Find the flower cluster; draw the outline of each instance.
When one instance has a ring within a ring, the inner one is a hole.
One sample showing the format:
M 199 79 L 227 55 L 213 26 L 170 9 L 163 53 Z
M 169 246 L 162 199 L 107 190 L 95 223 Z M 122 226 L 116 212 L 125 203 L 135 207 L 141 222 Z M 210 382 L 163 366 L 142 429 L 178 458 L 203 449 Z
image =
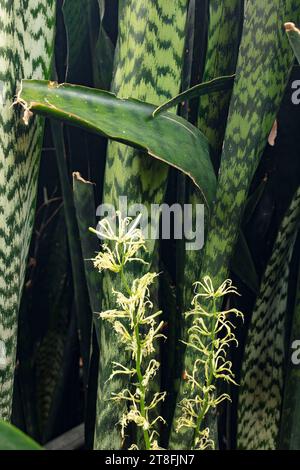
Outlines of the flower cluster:
M 124 271 L 126 264 L 135 261 L 145 264 L 144 260 L 137 256 L 139 250 L 146 251 L 145 241 L 141 230 L 138 227 L 139 217 L 132 224 L 130 218 L 123 219 L 120 213 L 117 213 L 118 221 L 118 231 L 114 231 L 108 219 L 101 220 L 97 231 L 91 230 L 108 241 L 103 246 L 103 250 L 93 259 L 94 265 L 99 271 L 108 270 L 120 274 L 124 292 L 113 290 L 115 301 L 115 308 L 100 313 L 100 317 L 111 324 L 120 342 L 130 354 L 131 360 L 130 365 L 113 362 L 111 375 L 108 380 L 112 380 L 116 375 L 124 375 L 128 377 L 130 386 L 111 396 L 112 401 L 127 403 L 127 410 L 122 416 L 120 421 L 122 438 L 129 423 L 133 423 L 142 430 L 145 448 L 153 450 L 159 449 L 155 427 L 158 421 L 164 422 L 163 418 L 154 412 L 157 407 L 165 398 L 166 392 L 157 392 L 151 395 L 149 388 L 150 383 L 155 376 L 160 366 L 159 362 L 153 357 L 157 340 L 165 337 L 161 332 L 163 325 L 163 321 L 158 321 L 161 311 L 153 312 L 154 306 L 150 299 L 150 288 L 157 278 L 159 274 L 149 272 L 134 280 L 129 287 Z M 137 445 L 133 444 L 129 449 L 137 449 Z
M 107 241 L 102 244 L 102 251 L 98 253 L 96 257 L 92 260 L 96 269 L 100 272 L 104 270 L 108 270 L 118 274 L 128 262 L 136 261 L 147 264 L 142 258 L 135 256 L 140 249 L 146 251 L 145 241 L 141 229 L 137 228 L 139 224 L 141 216 L 138 216 L 134 222 L 128 217 L 122 218 L 121 211 L 116 211 L 116 230 L 112 226 L 109 218 L 105 218 L 98 223 L 97 230 L 90 228 L 89 230 L 94 233 L 100 238 Z M 109 245 L 114 245 L 111 249 Z
M 118 335 L 120 340 L 127 350 L 131 351 L 133 359 L 137 359 L 139 353 L 141 360 L 153 352 L 155 352 L 154 341 L 159 338 L 165 336 L 159 333 L 163 325 L 162 320 L 158 325 L 156 320 L 162 312 L 152 313 L 153 305 L 149 298 L 149 288 L 158 275 L 155 273 L 147 273 L 139 279 L 133 281 L 130 291 L 127 295 L 117 291 L 113 291 L 116 301 L 117 309 L 108 310 L 100 313 L 101 318 L 112 323 L 113 328 Z M 132 334 L 137 328 L 139 328 L 143 326 L 148 326 L 148 329 L 141 340 Z
M 225 393 L 218 395 L 216 386 L 217 380 L 222 380 L 236 384 L 231 362 L 227 358 L 227 351 L 232 342 L 238 345 L 234 332 L 235 327 L 228 317 L 233 315 L 243 317 L 242 313 L 234 308 L 218 312 L 217 303 L 218 299 L 228 294 L 239 294 L 230 280 L 226 280 L 220 287 L 215 290 L 210 279 L 207 275 L 202 281 L 195 284 L 197 292 L 192 301 L 192 310 L 184 315 L 193 317 L 192 325 L 188 331 L 188 341 L 184 343 L 195 352 L 196 359 L 190 372 L 185 372 L 185 378 L 187 382 L 188 397 L 184 397 L 180 404 L 182 413 L 177 422 L 177 432 L 184 428 L 193 429 L 193 449 L 199 450 L 214 448 L 214 442 L 209 436 L 209 429 L 202 426 L 209 410 L 216 407 L 225 400 L 230 400 L 230 396 Z M 211 311 L 207 311 L 204 307 L 205 301 L 211 301 L 212 307 Z

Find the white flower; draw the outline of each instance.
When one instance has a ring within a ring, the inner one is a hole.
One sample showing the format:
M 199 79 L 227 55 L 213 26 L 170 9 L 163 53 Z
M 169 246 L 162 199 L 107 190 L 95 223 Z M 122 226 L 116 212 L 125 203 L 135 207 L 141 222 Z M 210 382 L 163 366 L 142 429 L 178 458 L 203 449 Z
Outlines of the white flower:
M 137 227 L 139 224 L 141 218 L 141 214 L 132 222 L 132 219 L 128 217 L 122 218 L 121 212 L 117 211 L 116 213 L 117 219 L 117 226 L 115 232 L 108 217 L 99 222 L 97 230 L 90 228 L 89 230 L 102 239 L 107 240 L 110 244 L 114 244 L 114 249 L 111 249 L 107 243 L 102 244 L 102 250 L 92 260 L 96 269 L 100 272 L 104 270 L 109 270 L 116 273 L 120 272 L 128 262 L 136 261 L 147 264 L 142 258 L 135 256 L 140 249 L 146 251 L 145 239 L 141 230 Z M 129 229 L 127 227 L 132 223 Z
M 129 386 L 117 393 L 112 393 L 110 399 L 116 402 L 125 402 L 127 411 L 122 415 L 120 422 L 122 438 L 125 438 L 125 430 L 130 422 L 142 429 L 146 449 L 159 449 L 156 437 L 155 425 L 158 421 L 165 422 L 160 415 L 151 421 L 151 415 L 160 402 L 165 399 L 166 392 L 158 392 L 149 397 L 149 384 L 156 374 L 160 366 L 158 360 L 152 359 L 147 362 L 145 358 L 155 351 L 154 341 L 164 336 L 160 332 L 163 326 L 162 320 L 158 325 L 157 319 L 162 311 L 153 312 L 153 305 L 150 299 L 150 288 L 159 274 L 149 272 L 133 281 L 130 287 L 124 274 L 124 268 L 128 262 L 137 261 L 147 264 L 144 260 L 137 257 L 137 252 L 142 249 L 146 251 L 145 242 L 141 230 L 137 228 L 141 217 L 136 219 L 128 229 L 131 219 L 127 218 L 123 219 L 120 212 L 117 212 L 118 226 L 115 231 L 108 219 L 101 220 L 97 230 L 89 229 L 108 242 L 103 244 L 101 252 L 92 260 L 96 269 L 100 271 L 107 270 L 120 274 L 123 290 L 118 291 L 112 290 L 115 298 L 116 308 L 104 311 L 99 314 L 100 318 L 110 323 L 120 343 L 131 355 L 132 360 L 129 367 L 117 362 L 112 363 L 113 368 L 108 381 L 117 376 L 128 376 Z M 129 449 L 137 449 L 137 445 L 133 443 Z
M 198 286 L 204 291 L 199 293 L 195 296 L 194 301 L 199 297 L 212 298 L 218 298 L 226 295 L 231 293 L 236 295 L 240 295 L 237 291 L 236 287 L 232 286 L 232 281 L 229 279 L 226 280 L 215 290 L 213 286 L 211 278 L 209 276 L 205 276 L 202 282 L 197 282 L 194 284 L 197 288 Z
M 207 276 L 202 281 L 195 284 L 201 290 L 196 293 L 191 303 L 194 308 L 185 316 L 194 315 L 192 326 L 188 330 L 188 341 L 184 342 L 188 347 L 196 350 L 198 356 L 194 363 L 192 373 L 185 372 L 185 377 L 191 397 L 185 397 L 180 403 L 182 413 L 177 422 L 176 431 L 178 432 L 183 428 L 189 428 L 193 430 L 193 447 L 196 451 L 214 447 L 213 441 L 209 437 L 209 429 L 200 429 L 204 419 L 210 408 L 215 408 L 225 400 L 230 400 L 230 396 L 225 393 L 217 396 L 216 381 L 221 380 L 235 384 L 232 363 L 226 359 L 227 350 L 231 343 L 238 344 L 233 331 L 236 327 L 227 319 L 230 314 L 244 318 L 243 314 L 235 309 L 223 311 L 217 311 L 215 301 L 212 311 L 206 311 L 200 301 L 212 299 L 216 300 L 230 293 L 238 294 L 236 289 L 232 284 L 231 280 L 226 280 L 218 289 L 214 289 L 211 279 Z

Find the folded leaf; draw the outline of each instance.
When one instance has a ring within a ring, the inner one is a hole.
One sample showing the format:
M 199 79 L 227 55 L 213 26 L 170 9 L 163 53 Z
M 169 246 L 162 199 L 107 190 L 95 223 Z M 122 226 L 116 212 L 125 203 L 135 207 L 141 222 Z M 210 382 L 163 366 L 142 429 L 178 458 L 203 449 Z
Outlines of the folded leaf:
M 202 83 L 198 84 L 179 94 L 154 110 L 153 117 L 157 117 L 160 113 L 164 112 L 173 107 L 181 103 L 186 100 L 190 100 L 193 98 L 217 92 L 231 90 L 234 84 L 234 74 L 229 76 L 219 77 L 214 79 L 207 82 Z
M 164 113 L 153 119 L 152 114 L 156 106 L 133 99 L 119 99 L 112 93 L 80 86 L 35 80 L 24 80 L 17 100 L 25 109 L 25 123 L 32 111 L 40 114 L 59 119 L 101 134 L 111 139 L 145 151 L 151 156 L 179 169 L 188 175 L 200 189 L 208 206 L 212 203 L 215 194 L 216 184 L 216 177 L 210 160 L 208 143 L 205 137 L 199 130 L 183 119 L 170 113 Z

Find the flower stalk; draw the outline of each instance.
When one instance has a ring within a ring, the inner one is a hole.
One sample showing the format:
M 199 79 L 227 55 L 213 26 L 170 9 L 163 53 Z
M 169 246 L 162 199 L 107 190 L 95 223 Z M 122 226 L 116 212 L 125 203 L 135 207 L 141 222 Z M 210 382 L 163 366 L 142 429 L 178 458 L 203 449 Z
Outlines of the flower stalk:
M 238 294 L 236 289 L 232 284 L 231 280 L 226 280 L 218 289 L 214 289 L 210 278 L 206 275 L 202 282 L 195 283 L 196 293 L 192 302 L 192 310 L 184 315 L 193 317 L 192 325 L 188 331 L 189 340 L 183 344 L 197 352 L 192 372 L 185 372 L 185 378 L 188 382 L 189 396 L 183 398 L 179 405 L 182 409 L 182 413 L 177 422 L 176 432 L 184 428 L 192 429 L 193 433 L 192 450 L 215 449 L 215 443 L 209 436 L 209 429 L 204 425 L 206 416 L 210 409 L 216 408 L 223 400 L 230 400 L 230 396 L 225 393 L 218 395 L 217 390 L 217 381 L 222 380 L 236 384 L 231 362 L 227 358 L 227 351 L 232 342 L 239 345 L 233 332 L 235 327 L 228 317 L 232 315 L 243 317 L 242 313 L 234 308 L 224 311 L 219 311 L 217 307 L 217 300 L 228 294 Z M 202 304 L 210 301 L 211 311 L 206 310 Z
M 97 230 L 90 230 L 106 240 L 102 247 L 102 251 L 93 259 L 94 266 L 100 271 L 108 270 L 120 276 L 123 291 L 113 291 L 115 298 L 116 308 L 99 313 L 102 319 L 109 322 L 125 349 L 129 352 L 131 361 L 129 366 L 113 362 L 112 372 L 108 380 L 110 380 L 117 375 L 127 375 L 130 380 L 130 387 L 117 393 L 112 393 L 111 400 L 118 402 L 126 402 L 128 406 L 120 421 L 122 438 L 124 439 L 126 429 L 129 423 L 133 423 L 142 430 L 145 450 L 154 450 L 159 449 L 155 426 L 158 421 L 165 422 L 160 415 L 153 419 L 152 415 L 155 409 L 165 398 L 166 392 L 156 392 L 152 397 L 149 388 L 150 382 L 156 374 L 160 366 L 159 362 L 152 357 L 155 350 L 155 344 L 158 339 L 166 337 L 160 333 L 163 326 L 163 321 L 157 321 L 162 311 L 153 312 L 153 304 L 150 299 L 150 287 L 156 280 L 159 274 L 149 272 L 134 280 L 131 286 L 128 284 L 125 270 L 127 263 L 138 262 L 146 264 L 144 260 L 137 255 L 141 250 L 146 251 L 145 241 L 142 233 L 138 226 L 139 218 L 132 223 L 130 218 L 123 219 L 121 213 L 117 212 L 118 226 L 115 231 L 107 218 L 101 221 Z M 137 444 L 133 443 L 129 449 L 138 449 Z M 131 224 L 129 230 L 126 228 Z

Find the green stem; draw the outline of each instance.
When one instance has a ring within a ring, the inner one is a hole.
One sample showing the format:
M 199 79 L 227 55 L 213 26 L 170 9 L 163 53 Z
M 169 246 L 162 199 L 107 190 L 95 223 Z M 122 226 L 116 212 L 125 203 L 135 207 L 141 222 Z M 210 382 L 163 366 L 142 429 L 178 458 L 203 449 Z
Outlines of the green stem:
M 141 416 L 146 420 L 147 419 L 145 407 L 145 396 L 146 392 L 145 388 L 143 384 L 143 375 L 141 369 L 141 362 L 142 362 L 140 333 L 139 329 L 139 325 L 135 317 L 134 322 L 135 324 L 134 329 L 134 333 L 136 341 L 137 347 L 135 366 L 136 371 L 139 384 L 140 395 L 140 399 L 139 403 Z M 120 272 L 121 278 L 122 283 L 128 294 L 132 295 L 131 289 L 129 287 L 124 272 L 123 265 Z M 143 430 L 143 434 L 145 445 L 146 450 L 150 450 L 151 446 L 149 433 L 148 430 Z
M 124 272 L 123 265 L 120 272 L 121 278 L 121 279 L 123 286 L 127 292 L 127 293 L 130 297 L 132 294 L 131 290 L 127 282 L 126 278 L 124 274 Z
M 137 344 L 136 365 L 137 377 L 138 377 L 140 393 L 140 411 L 143 418 L 146 419 L 145 402 L 145 388 L 142 382 L 143 380 L 143 376 L 141 370 L 141 347 L 140 338 L 139 327 L 138 323 L 136 323 L 134 331 Z M 145 443 L 146 450 L 150 450 L 150 438 L 148 430 L 143 430 L 143 434 Z
M 209 376 L 206 383 L 206 391 L 204 395 L 204 399 L 203 404 L 201 411 L 198 416 L 196 423 L 196 427 L 194 432 L 192 449 L 195 449 L 196 441 L 199 436 L 201 431 L 201 427 L 205 416 L 208 410 L 209 393 L 209 389 L 212 383 L 214 376 L 212 362 L 214 351 L 214 343 L 215 339 L 217 322 L 218 322 L 216 311 L 216 302 L 213 298 L 213 307 L 214 319 L 211 337 L 211 349 L 208 361 L 209 361 Z

